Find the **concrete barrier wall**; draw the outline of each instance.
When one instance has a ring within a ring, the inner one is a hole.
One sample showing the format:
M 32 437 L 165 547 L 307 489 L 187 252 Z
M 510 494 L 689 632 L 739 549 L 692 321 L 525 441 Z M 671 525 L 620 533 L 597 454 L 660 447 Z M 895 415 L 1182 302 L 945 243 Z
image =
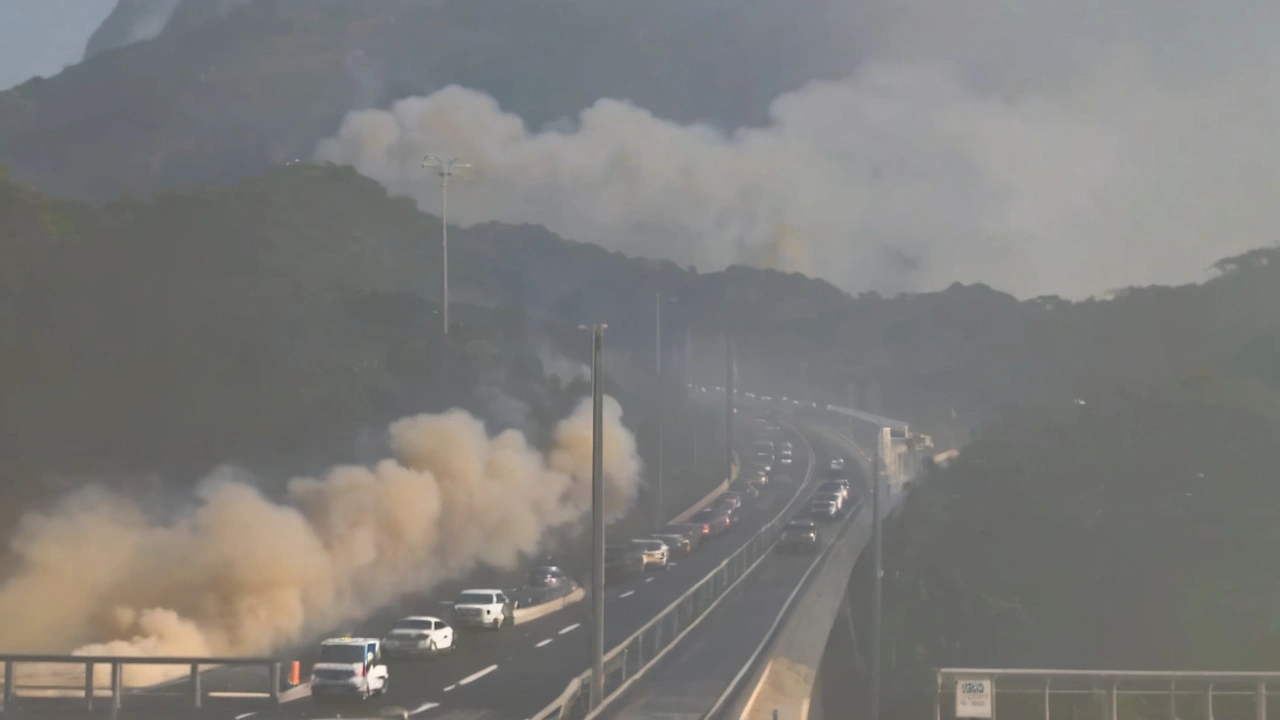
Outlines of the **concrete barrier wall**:
M 686 522 L 689 518 L 704 506 L 712 501 L 722 493 L 726 491 L 739 474 L 739 463 L 735 452 L 735 460 L 732 469 L 732 474 L 730 478 L 725 480 L 714 488 L 705 496 L 699 500 L 694 504 L 670 520 L 667 524 L 678 524 Z
M 534 606 L 526 608 L 518 608 L 513 611 L 513 624 L 517 625 L 547 616 L 568 606 L 582 601 L 586 594 L 584 589 L 580 587 L 562 597 Z
M 811 718 L 810 702 L 818 679 L 818 672 L 832 626 L 844 601 L 849 581 L 857 561 L 870 542 L 872 529 L 872 511 L 869 497 L 856 518 L 828 552 L 806 591 L 792 608 L 781 625 L 765 661 L 758 667 L 740 695 L 721 717 L 736 720 L 772 720 L 775 708 L 779 718 L 802 720 Z M 889 516 L 897 509 L 903 495 L 886 488 L 881 514 Z M 811 429 L 847 447 L 853 445 L 849 439 L 819 425 L 810 425 Z M 862 450 L 853 447 L 861 457 Z

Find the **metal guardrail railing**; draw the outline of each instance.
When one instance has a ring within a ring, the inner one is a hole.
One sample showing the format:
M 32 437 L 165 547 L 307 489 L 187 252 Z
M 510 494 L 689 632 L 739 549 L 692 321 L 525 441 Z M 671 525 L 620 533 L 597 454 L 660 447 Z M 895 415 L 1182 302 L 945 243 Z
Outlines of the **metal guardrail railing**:
M 0 658 L 3 668 L 2 708 L 7 712 L 13 708 L 20 688 L 39 691 L 82 691 L 86 709 L 93 710 L 100 685 L 96 680 L 96 669 L 103 667 L 109 668 L 109 681 L 106 685 L 108 706 L 113 710 L 119 710 L 127 690 L 123 679 L 125 666 L 188 666 L 191 707 L 200 708 L 206 695 L 201 686 L 201 667 L 222 666 L 258 667 L 266 669 L 268 691 L 253 694 L 280 703 L 282 692 L 282 662 L 272 658 L 160 657 L 81 656 L 26 654 L 2 654 Z M 24 665 L 44 666 L 47 672 L 52 665 L 60 670 L 50 674 L 60 677 L 70 677 L 78 666 L 83 669 L 83 685 L 77 686 L 48 683 L 19 683 L 17 670 Z
M 1198 717 L 1214 720 L 1216 699 L 1223 717 L 1267 719 L 1268 696 L 1280 692 L 1280 672 L 1207 672 L 944 668 L 937 670 L 933 720 L 956 718 L 996 718 L 998 710 L 1002 716 L 1023 718 L 1091 716 L 1091 712 L 1107 720 L 1131 720 Z
M 586 689 L 590 676 L 589 670 L 574 678 L 556 700 L 532 716 L 529 720 L 593 720 L 601 714 L 655 663 L 706 617 L 711 610 L 768 555 L 779 538 L 787 515 L 814 473 L 815 456 L 811 444 L 801 435 L 810 459 L 807 471 L 795 494 L 774 517 L 740 548 L 647 623 L 604 655 L 605 675 L 605 694 L 600 707 L 589 713 Z

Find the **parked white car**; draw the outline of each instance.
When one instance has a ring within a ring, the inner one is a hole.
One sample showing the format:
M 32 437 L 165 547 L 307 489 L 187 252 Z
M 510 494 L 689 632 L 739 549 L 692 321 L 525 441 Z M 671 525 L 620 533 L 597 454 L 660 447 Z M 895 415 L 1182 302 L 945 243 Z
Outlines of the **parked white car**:
M 341 698 L 357 698 L 364 700 L 375 694 L 385 694 L 388 688 L 389 674 L 387 667 L 381 663 L 381 644 L 378 639 L 345 637 L 326 640 L 321 643 L 320 655 L 314 666 L 310 683 L 311 698 L 317 701 Z
M 428 616 L 409 616 L 396 622 L 383 640 L 383 652 L 389 658 L 403 657 L 409 658 L 435 655 L 444 652 L 456 651 L 457 646 L 454 628 L 439 618 Z

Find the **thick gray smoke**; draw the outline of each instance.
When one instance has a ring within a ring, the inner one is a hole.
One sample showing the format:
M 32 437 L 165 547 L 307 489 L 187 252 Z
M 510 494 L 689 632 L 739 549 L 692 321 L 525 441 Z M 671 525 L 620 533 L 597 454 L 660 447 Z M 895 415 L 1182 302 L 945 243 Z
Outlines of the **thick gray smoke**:
M 546 454 L 532 448 L 516 430 L 488 436 L 482 423 L 462 410 L 406 418 L 391 424 L 389 434 L 395 457 L 371 466 L 334 467 L 324 477 L 293 479 L 282 502 L 269 499 L 239 478 L 216 476 L 203 483 L 196 506 L 171 518 L 155 519 L 127 499 L 100 491 L 85 491 L 70 497 L 51 513 L 26 516 L 10 545 L 18 567 L 0 586 L 0 617 L 23 619 L 0 624 L 0 651 L 67 651 L 79 646 L 81 653 L 127 655 L 218 655 L 263 653 L 365 615 L 405 594 L 428 589 L 440 580 L 460 576 L 480 564 L 508 569 L 537 550 L 545 532 L 577 522 L 590 507 L 591 405 L 586 401 L 558 425 Z M 640 470 L 634 439 L 621 421 L 621 407 L 609 397 L 605 404 L 604 458 L 607 514 L 615 519 L 635 500 Z M 160 679 L 164 671 L 133 668 L 130 684 Z
M 1088 295 L 1135 283 L 1201 281 L 1214 259 L 1274 241 L 1280 218 L 1273 189 L 1280 186 L 1280 83 L 1280 53 L 1273 49 L 1280 4 L 1245 0 L 1166 2 L 1159 0 L 1029 0 L 1012 13 L 1003 0 L 863 0 L 852 13 L 851 41 L 864 43 L 869 59 L 844 81 L 814 83 L 778 98 L 771 107 L 772 125 L 725 133 L 711 127 L 675 125 L 620 100 L 602 99 L 584 111 L 572 130 L 532 132 L 485 94 L 457 87 L 396 103 L 391 109 L 349 113 L 336 136 L 319 144 L 317 158 L 351 165 L 434 212 L 440 205 L 438 179 L 419 167 L 424 153 L 457 155 L 475 164 L 474 178 L 452 184 L 449 217 L 463 225 L 489 220 L 540 223 L 570 238 L 711 270 L 740 262 L 805 272 L 853 290 L 934 289 L 955 281 L 985 282 L 1020 295 Z

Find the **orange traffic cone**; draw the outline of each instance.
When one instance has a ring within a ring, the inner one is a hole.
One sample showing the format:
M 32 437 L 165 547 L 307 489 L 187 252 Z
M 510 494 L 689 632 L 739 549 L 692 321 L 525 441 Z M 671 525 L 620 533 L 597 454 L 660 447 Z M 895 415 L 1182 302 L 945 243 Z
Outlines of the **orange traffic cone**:
M 291 665 L 290 680 L 290 685 L 296 686 L 300 684 L 300 661 L 294 660 Z

